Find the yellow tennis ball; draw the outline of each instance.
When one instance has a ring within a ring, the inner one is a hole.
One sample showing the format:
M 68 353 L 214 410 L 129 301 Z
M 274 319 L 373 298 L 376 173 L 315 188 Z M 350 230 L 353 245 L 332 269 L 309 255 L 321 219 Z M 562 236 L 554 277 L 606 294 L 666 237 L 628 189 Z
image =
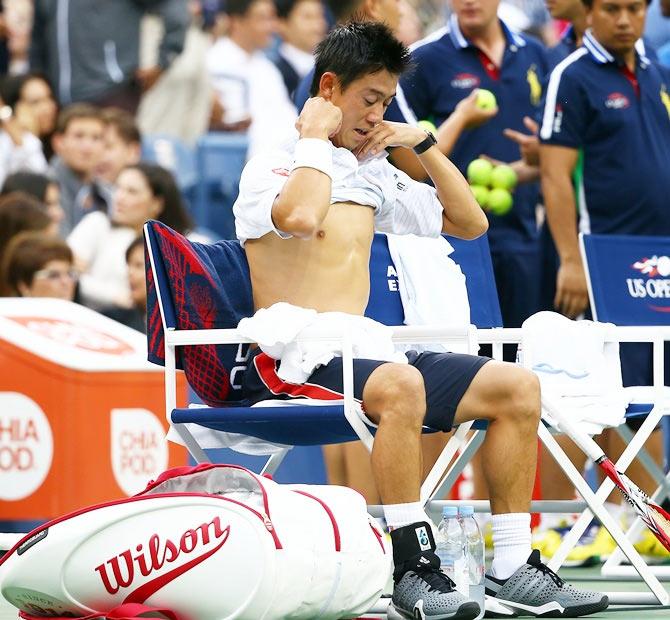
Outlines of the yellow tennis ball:
M 501 216 L 507 214 L 512 209 L 513 203 L 513 199 L 511 194 L 507 189 L 495 188 L 489 192 L 488 201 L 488 208 L 494 215 Z
M 497 103 L 495 95 L 489 90 L 483 89 L 479 89 L 477 95 L 476 104 L 478 108 L 485 110 L 493 109 L 497 107 Z
M 491 186 L 494 188 L 499 188 L 511 191 L 516 187 L 518 180 L 517 175 L 513 168 L 507 165 L 498 165 L 493 170 L 491 174 Z
M 478 185 L 486 187 L 490 185 L 491 177 L 493 170 L 493 165 L 487 160 L 481 158 L 471 161 L 467 168 L 466 173 L 468 181 L 473 185 Z
M 436 134 L 437 130 L 437 128 L 435 124 L 429 120 L 421 120 L 418 122 L 418 126 L 426 131 L 428 131 L 434 134 Z
M 470 188 L 477 202 L 481 208 L 486 210 L 488 207 L 489 191 L 488 187 L 480 185 L 471 185 Z

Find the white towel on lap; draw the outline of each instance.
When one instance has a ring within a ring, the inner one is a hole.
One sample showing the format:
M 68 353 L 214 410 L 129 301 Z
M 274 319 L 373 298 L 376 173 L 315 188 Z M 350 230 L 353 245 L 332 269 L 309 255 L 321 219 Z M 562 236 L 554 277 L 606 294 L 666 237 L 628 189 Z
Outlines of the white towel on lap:
M 618 342 L 605 342 L 605 337 L 609 324 L 587 321 L 573 321 L 555 312 L 540 312 L 530 317 L 523 323 L 522 350 L 524 366 L 534 371 L 539 378 L 543 392 L 552 394 L 572 421 L 579 423 L 586 432 L 593 434 L 601 432 L 603 428 L 617 426 L 623 422 L 629 397 L 622 385 Z M 551 422 L 550 416 L 545 413 L 545 417 Z
M 407 358 L 401 352 L 396 352 L 392 340 L 392 332 L 390 328 L 365 317 L 338 312 L 317 313 L 316 311 L 299 307 L 283 302 L 279 302 L 266 309 L 261 309 L 252 317 L 242 319 L 237 327 L 240 333 L 256 342 L 264 352 L 274 359 L 280 360 L 278 375 L 284 381 L 300 384 L 304 383 L 317 367 L 326 364 L 335 357 L 342 356 L 342 345 L 329 342 L 305 342 L 298 339 L 305 328 L 316 329 L 321 327 L 330 332 L 335 331 L 339 333 L 349 332 L 351 339 L 354 358 L 407 363 Z
M 415 235 L 401 235 L 387 234 L 389 251 L 397 272 L 399 290 L 407 325 L 446 325 L 461 326 L 470 324 L 470 309 L 464 275 L 461 269 L 449 256 L 455 250 L 444 237 L 433 238 L 419 237 Z M 448 350 L 466 353 L 468 348 L 467 344 L 457 345 L 452 344 L 447 348 L 439 343 L 420 347 L 412 345 L 413 349 L 440 351 Z

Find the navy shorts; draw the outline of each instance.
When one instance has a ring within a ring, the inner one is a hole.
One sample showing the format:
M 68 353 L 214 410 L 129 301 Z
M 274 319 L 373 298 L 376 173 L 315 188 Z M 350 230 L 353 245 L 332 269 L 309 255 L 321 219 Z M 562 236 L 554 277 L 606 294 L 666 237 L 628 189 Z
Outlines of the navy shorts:
M 451 430 L 456 410 L 464 394 L 479 370 L 490 358 L 486 357 L 452 353 L 440 353 L 410 351 L 406 353 L 409 363 L 421 372 L 425 384 L 427 408 L 424 425 L 443 431 Z M 277 374 L 279 363 L 257 349 L 251 356 L 242 381 L 243 394 L 252 404 L 263 400 L 274 399 L 286 400 L 300 398 L 327 400 L 338 400 L 343 398 L 342 361 L 340 357 L 333 358 L 329 363 L 316 369 L 304 384 L 285 383 Z M 369 377 L 375 369 L 386 362 L 367 359 L 354 359 L 354 398 L 362 403 L 364 387 Z

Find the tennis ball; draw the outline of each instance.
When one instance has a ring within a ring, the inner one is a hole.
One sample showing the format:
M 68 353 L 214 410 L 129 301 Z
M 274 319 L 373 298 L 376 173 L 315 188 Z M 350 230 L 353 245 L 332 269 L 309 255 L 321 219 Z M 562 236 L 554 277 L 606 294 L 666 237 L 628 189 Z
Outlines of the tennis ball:
M 437 128 L 435 124 L 429 120 L 421 120 L 418 122 L 418 126 L 424 130 L 432 133 L 435 134 L 437 133 Z
M 491 187 L 496 188 L 512 191 L 516 187 L 518 179 L 514 170 L 509 165 L 498 165 L 493 170 L 491 174 Z
M 489 192 L 488 201 L 488 209 L 495 215 L 501 216 L 504 215 L 510 211 L 513 205 L 513 199 L 511 194 L 507 189 L 495 188 Z
M 473 185 L 489 186 L 491 181 L 491 175 L 493 171 L 493 166 L 489 161 L 480 158 L 472 161 L 468 166 L 466 172 L 468 181 Z
M 478 89 L 477 97 L 476 102 L 477 107 L 484 110 L 488 110 L 493 109 L 497 107 L 497 103 L 495 95 L 491 91 L 484 89 Z
M 481 185 L 471 185 L 470 188 L 477 202 L 483 209 L 488 209 L 489 188 Z

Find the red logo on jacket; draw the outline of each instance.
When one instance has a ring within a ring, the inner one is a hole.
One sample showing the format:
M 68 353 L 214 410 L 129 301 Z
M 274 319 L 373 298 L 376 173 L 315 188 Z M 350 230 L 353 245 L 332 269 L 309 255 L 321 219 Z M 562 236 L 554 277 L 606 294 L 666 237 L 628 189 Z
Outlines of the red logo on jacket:
M 210 557 L 224 545 L 230 535 L 230 526 L 222 527 L 218 516 L 208 523 L 203 523 L 195 528 L 186 530 L 178 541 L 167 539 L 163 541 L 158 534 L 153 534 L 146 545 L 141 543 L 136 546 L 134 550 L 128 549 L 113 557 L 95 568 L 99 575 L 106 591 L 111 595 L 116 594 L 120 589 L 130 587 L 135 580 L 137 570 L 144 578 L 168 565 L 174 564 L 180 558 L 187 560 L 171 570 L 145 583 L 127 596 L 123 603 L 143 603 L 146 599 L 165 585 Z M 211 543 L 217 543 L 199 555 L 196 554 Z

